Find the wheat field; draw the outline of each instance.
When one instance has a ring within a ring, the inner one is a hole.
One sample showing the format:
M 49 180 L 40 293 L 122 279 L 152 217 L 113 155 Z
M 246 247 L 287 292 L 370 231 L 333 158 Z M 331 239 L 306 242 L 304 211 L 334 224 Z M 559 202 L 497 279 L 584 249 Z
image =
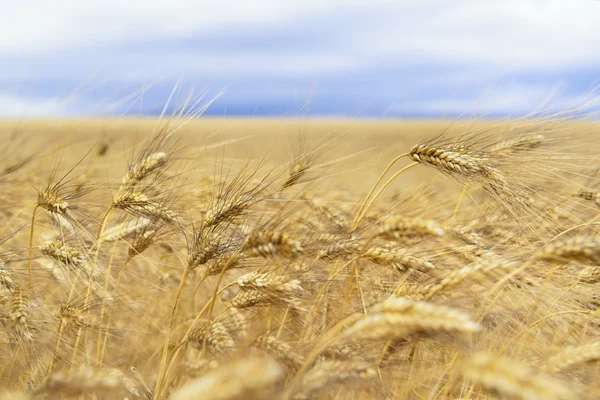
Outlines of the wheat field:
M 2 156 L 0 179 L 0 399 L 410 399 L 592 399 L 600 397 L 600 181 L 600 127 L 571 111 L 555 115 L 500 121 L 371 121 L 223 119 L 174 117 L 159 119 L 8 121 L 0 123 Z

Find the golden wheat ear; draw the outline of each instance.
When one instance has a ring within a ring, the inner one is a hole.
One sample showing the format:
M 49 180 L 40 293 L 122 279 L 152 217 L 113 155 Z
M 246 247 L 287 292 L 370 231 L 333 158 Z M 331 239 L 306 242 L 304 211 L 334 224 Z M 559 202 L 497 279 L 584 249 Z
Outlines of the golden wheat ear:
M 258 272 L 253 272 L 246 274 L 237 279 L 236 284 L 244 291 L 255 290 L 271 297 L 288 297 L 302 291 L 301 282 L 297 279 L 293 279 L 277 272 L 268 272 L 264 273 Z
M 427 300 L 439 295 L 446 293 L 465 282 L 478 283 L 484 285 L 489 285 L 497 279 L 516 268 L 517 264 L 514 262 L 508 262 L 503 260 L 483 259 L 479 259 L 476 263 L 447 273 L 427 283 L 410 285 L 402 285 L 393 293 L 399 297 L 405 297 L 418 300 Z
M 289 372 L 294 373 L 301 367 L 304 362 L 304 357 L 295 351 L 290 344 L 286 343 L 271 336 L 266 335 L 262 335 L 253 342 L 253 346 L 262 350 L 273 357 L 284 366 L 288 369 Z
M 146 218 L 141 218 L 132 220 L 128 219 L 105 230 L 102 235 L 98 239 L 98 244 L 110 243 L 121 239 L 125 239 L 132 236 L 136 236 L 141 234 L 149 227 L 153 220 Z
M 469 359 L 463 370 L 463 375 L 474 383 L 492 392 L 497 393 L 508 398 L 526 399 L 564 400 L 578 398 L 577 392 L 563 382 L 535 368 L 514 360 L 487 352 L 478 352 Z
M 410 269 L 415 269 L 425 271 L 435 269 L 434 264 L 427 260 L 408 254 L 405 249 L 400 249 L 392 247 L 372 247 L 367 249 L 362 253 L 361 258 L 372 262 L 379 265 L 389 266 L 400 272 L 405 272 Z
M 121 209 L 130 213 L 135 216 L 139 216 L 151 219 L 158 219 L 170 224 L 176 224 L 179 216 L 179 213 L 158 201 L 151 199 L 145 194 L 137 192 L 128 192 L 118 195 L 113 202 L 113 207 L 117 209 Z
M 378 235 L 387 238 L 394 239 L 434 237 L 443 237 L 445 233 L 444 228 L 437 222 L 433 220 L 428 220 L 420 218 L 409 218 L 399 215 L 390 215 L 385 218 L 378 230 Z
M 306 175 L 307 171 L 312 167 L 313 162 L 310 158 L 304 157 L 299 157 L 298 159 L 294 160 L 290 166 L 288 175 L 281 186 L 281 190 L 287 189 L 298 184 L 302 178 Z
M 63 224 L 75 232 L 75 226 L 82 227 L 73 216 L 74 208 L 70 203 L 73 200 L 83 197 L 93 191 L 95 187 L 82 187 L 78 185 L 73 186 L 72 182 L 75 178 L 68 178 L 82 163 L 92 151 L 92 147 L 65 173 L 61 177 L 57 177 L 58 171 L 58 164 L 51 170 L 48 182 L 43 189 L 36 189 L 38 194 L 37 202 L 32 213 L 29 240 L 29 261 L 28 265 L 29 283 L 30 290 L 32 285 L 31 279 L 33 240 L 36 218 L 36 213 L 39 208 L 46 210 L 53 220 L 58 223 L 62 234 Z
M 104 394 L 109 397 L 116 396 L 126 396 L 128 395 L 138 397 L 143 394 L 143 389 L 139 385 L 137 381 L 120 370 L 115 368 L 94 368 L 85 366 L 72 370 L 58 372 L 48 375 L 42 383 L 34 391 L 34 395 L 57 396 L 78 396 L 90 393 Z
M 189 400 L 202 398 L 220 400 L 266 399 L 275 394 L 278 387 L 285 377 L 284 371 L 280 364 L 271 358 L 259 357 L 252 357 L 244 359 L 235 360 L 218 367 L 199 378 L 178 389 L 171 394 L 170 398 L 174 400 Z
M 571 346 L 550 357 L 547 362 L 545 369 L 552 373 L 556 373 L 584 364 L 600 360 L 600 341 L 593 342 L 577 346 Z
M 119 192 L 121 193 L 126 191 L 135 189 L 137 184 L 166 165 L 169 159 L 167 153 L 161 152 L 155 152 L 141 159 L 130 167 L 125 175 L 122 179 L 121 185 L 119 188 Z
M 235 351 L 236 346 L 233 338 L 225 325 L 219 322 L 215 322 L 211 323 L 206 323 L 202 328 L 194 329 L 188 334 L 187 341 L 196 349 L 203 350 L 207 347 L 210 353 L 216 356 L 222 356 L 225 354 Z
M 332 360 L 318 363 L 305 374 L 294 394 L 289 397 L 295 400 L 307 400 L 312 398 L 318 391 L 331 385 L 348 383 L 352 382 L 362 384 L 374 379 L 377 377 L 376 367 L 366 362 L 360 361 L 346 361 Z
M 231 245 L 219 235 L 218 235 L 206 230 L 202 229 L 193 232 L 192 239 L 188 245 L 188 257 L 187 261 L 188 269 L 193 270 L 208 263 L 209 262 L 217 259 L 231 250 Z M 240 261 L 241 256 L 233 256 L 229 261 L 228 268 L 234 268 L 236 264 Z M 221 273 L 220 269 L 216 274 Z
M 558 262 L 575 261 L 587 264 L 597 264 L 600 260 L 600 238 L 596 236 L 583 235 L 563 240 L 552 241 L 535 254 L 534 258 L 542 260 Z
M 305 252 L 301 242 L 291 237 L 286 232 L 272 231 L 252 231 L 247 237 L 242 248 L 249 257 L 260 257 L 279 256 L 288 257 L 301 255 Z

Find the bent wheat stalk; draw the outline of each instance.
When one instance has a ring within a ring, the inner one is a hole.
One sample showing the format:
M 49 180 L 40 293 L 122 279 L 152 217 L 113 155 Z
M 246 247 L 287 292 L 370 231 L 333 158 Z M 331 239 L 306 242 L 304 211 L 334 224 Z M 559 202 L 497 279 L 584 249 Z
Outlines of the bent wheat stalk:
M 34 208 L 32 215 L 29 239 L 29 248 L 28 271 L 28 286 L 30 290 L 32 287 L 32 273 L 33 241 L 34 230 L 35 220 L 36 213 L 39 206 L 40 205 L 36 205 Z
M 361 214 L 367 201 L 370 199 L 378 185 L 380 184 L 384 177 L 394 164 L 401 159 L 405 157 L 409 156 L 409 153 L 403 153 L 392 160 L 381 174 L 363 201 L 357 213 L 357 218 Z M 356 219 L 354 220 L 353 226 L 355 225 Z
M 372 206 L 373 204 L 382 193 L 401 173 L 419 164 L 417 161 L 403 168 L 394 174 L 373 197 L 365 207 L 367 200 L 366 198 L 353 222 L 351 229 L 353 232 L 358 226 L 358 225 Z M 371 191 L 375 189 L 382 177 L 378 181 L 378 182 Z

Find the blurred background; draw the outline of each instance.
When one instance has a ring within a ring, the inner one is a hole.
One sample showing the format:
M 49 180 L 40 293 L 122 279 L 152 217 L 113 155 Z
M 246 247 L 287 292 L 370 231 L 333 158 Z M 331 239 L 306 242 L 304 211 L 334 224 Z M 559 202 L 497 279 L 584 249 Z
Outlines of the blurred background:
M 7 1 L 0 16 L 0 117 L 44 117 L 159 115 L 174 86 L 194 87 L 209 99 L 226 89 L 205 113 L 209 115 L 242 116 L 285 116 L 391 118 L 433 118 L 482 115 L 490 117 L 525 115 L 535 110 L 568 107 L 595 90 L 600 63 L 600 0 L 510 1 L 260 0 L 248 1 L 219 0 L 129 1 Z

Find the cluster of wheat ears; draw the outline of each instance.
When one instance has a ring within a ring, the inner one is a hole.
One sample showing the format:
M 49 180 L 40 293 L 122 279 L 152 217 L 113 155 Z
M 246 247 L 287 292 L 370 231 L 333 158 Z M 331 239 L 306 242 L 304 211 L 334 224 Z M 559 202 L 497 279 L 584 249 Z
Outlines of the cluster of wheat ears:
M 600 234 L 600 195 L 595 174 L 600 162 L 593 131 L 572 120 L 572 112 L 545 118 L 528 118 L 479 128 L 461 127 L 459 135 L 448 132 L 407 145 L 398 136 L 397 154 L 385 159 L 378 150 L 333 155 L 352 139 L 342 135 L 326 139 L 302 136 L 287 163 L 271 163 L 269 155 L 230 159 L 226 149 L 241 144 L 214 136 L 211 144 L 183 143 L 178 131 L 189 120 L 178 116 L 156 123 L 156 130 L 126 146 L 102 139 L 80 152 L 37 137 L 42 146 L 22 146 L 18 134 L 4 141 L 0 189 L 0 387 L 6 398 L 287 399 L 591 399 L 600 397 Z M 351 157 L 353 165 L 376 165 L 381 178 L 347 185 L 354 172 L 341 162 Z M 407 179 L 420 169 L 433 175 L 420 184 Z

